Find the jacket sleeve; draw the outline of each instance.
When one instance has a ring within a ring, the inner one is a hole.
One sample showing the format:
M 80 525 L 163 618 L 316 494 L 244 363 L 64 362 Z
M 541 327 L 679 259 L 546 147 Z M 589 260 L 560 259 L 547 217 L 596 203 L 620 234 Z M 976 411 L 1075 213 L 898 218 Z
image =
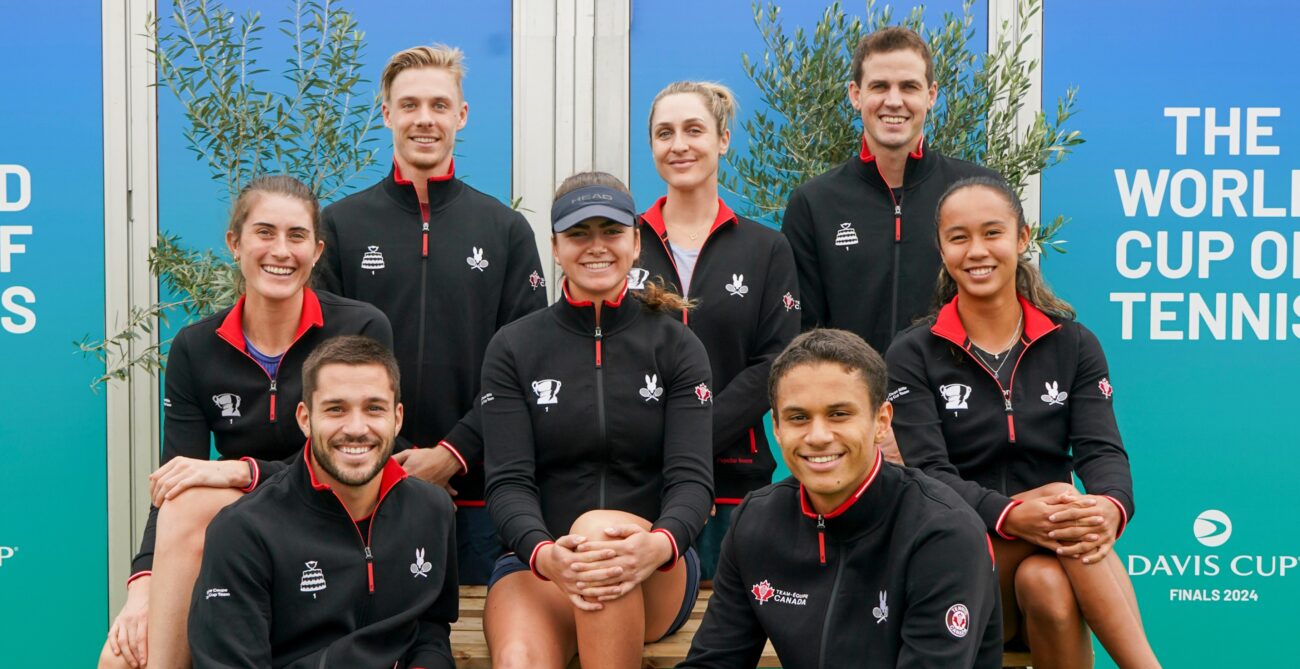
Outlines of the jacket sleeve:
M 416 641 L 401 666 L 407 669 L 455 669 L 450 647 L 450 624 L 456 620 L 459 614 L 459 596 L 457 562 L 457 544 L 454 515 L 455 509 L 449 498 L 444 494 L 439 507 L 446 519 L 444 524 L 449 529 L 444 541 L 445 551 L 445 568 L 442 590 L 431 606 L 420 616 Z
M 334 206 L 328 206 L 321 213 L 321 236 L 324 243 L 324 248 L 321 259 L 316 265 L 313 277 L 314 286 L 323 290 L 342 296 L 347 296 L 344 288 L 342 279 L 341 258 L 339 254 L 338 239 L 336 224 L 334 220 Z
M 1088 493 L 1110 497 L 1120 508 L 1122 518 L 1118 532 L 1122 532 L 1135 511 L 1129 459 L 1121 440 L 1111 398 L 1113 393 L 1106 358 L 1099 342 L 1094 334 L 1078 325 L 1080 332 L 1078 363 L 1074 385 L 1070 390 L 1070 438 L 1075 468 Z
M 678 669 L 749 669 L 757 666 L 768 638 L 750 605 L 749 592 L 736 561 L 739 555 L 736 536 L 748 501 L 739 505 L 733 514 L 731 527 L 723 539 L 718 565 L 713 581 L 713 592 L 709 599 L 705 614 L 685 660 L 677 665 Z
M 818 258 L 813 220 L 805 197 L 799 187 L 792 194 L 785 210 L 782 226 L 782 231 L 789 241 L 797 271 L 801 309 L 802 330 L 806 330 L 826 324 L 830 318 L 820 272 L 821 264 Z
M 706 522 L 713 503 L 711 430 L 713 405 L 711 373 L 704 346 L 692 332 L 677 323 L 680 331 L 672 376 L 666 379 L 668 394 L 665 409 L 663 455 L 664 486 L 660 514 L 653 524 L 653 531 L 667 532 L 673 541 L 675 554 L 673 562 L 687 550 Z
M 188 635 L 195 668 L 268 667 L 272 664 L 271 627 L 271 580 L 270 561 L 263 543 L 246 521 L 226 509 L 216 516 L 207 530 L 204 555 L 194 588 L 188 623 Z
M 534 288 L 529 278 L 535 271 L 540 277 L 543 273 L 533 233 L 523 216 L 512 211 L 509 227 L 509 256 L 500 296 L 497 329 L 547 305 L 546 290 L 540 286 Z M 479 403 L 475 402 L 471 408 L 443 439 L 456 453 L 463 462 L 466 474 L 470 469 L 484 466 L 484 441 Z
M 168 354 L 165 375 L 163 438 L 161 464 L 165 464 L 178 456 L 209 461 L 211 437 L 208 423 L 201 407 L 193 374 L 194 364 L 189 354 L 191 329 L 185 328 L 176 336 Z M 140 548 L 132 563 L 132 579 L 151 570 L 156 537 L 157 509 L 152 507 L 143 534 Z
M 988 536 L 965 509 L 951 510 L 931 520 L 920 533 L 908 559 L 905 601 L 894 604 L 903 616 L 901 627 L 902 642 L 897 667 L 947 669 L 957 667 L 974 667 L 987 637 L 1001 639 L 998 581 L 993 562 Z M 994 634 L 988 635 L 988 626 L 995 626 Z
M 947 447 L 934 397 L 931 391 L 923 354 L 919 347 L 904 337 L 895 339 L 886 356 L 889 373 L 888 395 L 894 407 L 893 429 L 900 453 L 907 466 L 916 468 L 950 486 L 977 512 L 990 532 L 997 532 L 1006 539 L 1015 538 L 1001 533 L 1000 524 L 1005 513 L 1014 503 L 1009 497 L 963 478 L 949 459 Z
M 716 456 L 740 439 L 745 431 L 759 424 L 763 416 L 770 408 L 767 393 L 767 383 L 772 361 L 798 333 L 800 325 L 798 311 L 786 307 L 784 297 L 787 293 L 797 300 L 799 293 L 793 257 L 788 240 L 778 235 L 770 250 L 766 280 L 762 293 L 762 309 L 751 338 L 752 347 L 748 366 L 733 378 L 717 396 L 714 407 L 713 428 L 713 451 Z
M 500 333 L 489 343 L 482 374 L 482 396 L 479 401 L 484 418 L 485 454 L 485 494 L 487 507 L 503 543 L 531 565 L 535 549 L 542 543 L 556 539 L 547 529 L 541 510 L 540 495 L 535 475 L 536 454 L 531 418 L 516 370 L 513 354 L 505 337 Z

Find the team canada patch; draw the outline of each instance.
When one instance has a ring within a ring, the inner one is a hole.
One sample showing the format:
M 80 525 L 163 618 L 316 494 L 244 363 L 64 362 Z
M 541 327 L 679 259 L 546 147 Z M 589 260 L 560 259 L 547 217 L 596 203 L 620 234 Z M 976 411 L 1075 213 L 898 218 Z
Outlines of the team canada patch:
M 694 389 L 695 395 L 702 405 L 711 401 L 712 395 L 711 391 L 706 384 L 700 383 Z
M 787 311 L 797 310 L 801 309 L 800 301 L 794 298 L 791 292 L 786 292 L 782 298 L 782 303 Z
M 540 275 L 537 271 L 533 271 L 528 278 L 531 287 L 534 292 L 537 288 L 546 286 L 546 282 L 544 277 Z
M 969 612 L 967 608 L 964 604 L 958 603 L 949 607 L 946 613 L 945 622 L 948 630 L 955 638 L 963 638 L 969 633 Z
M 1099 390 L 1100 390 L 1104 398 L 1109 399 L 1113 396 L 1113 388 L 1107 377 L 1098 382 Z
M 767 579 L 751 587 L 751 592 L 761 606 L 769 601 L 798 606 L 806 606 L 808 601 L 808 595 L 804 593 L 798 593 L 786 591 L 773 587 Z

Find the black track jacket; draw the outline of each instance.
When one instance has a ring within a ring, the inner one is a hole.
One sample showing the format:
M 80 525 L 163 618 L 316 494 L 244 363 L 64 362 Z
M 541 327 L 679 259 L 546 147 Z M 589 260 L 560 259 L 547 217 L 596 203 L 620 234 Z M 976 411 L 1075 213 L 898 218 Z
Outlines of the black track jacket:
M 591 302 L 573 302 L 566 288 L 563 299 L 502 329 L 490 344 L 483 372 L 482 411 L 486 445 L 488 509 L 505 544 L 532 566 L 538 547 L 566 533 L 580 514 L 593 509 L 619 509 L 645 518 L 672 539 L 677 557 L 687 551 L 708 517 L 713 498 L 710 439 L 712 400 L 707 355 L 698 338 L 673 315 L 652 311 L 625 290 L 617 301 L 603 304 L 599 326 Z
M 429 179 L 427 212 L 423 210 L 411 181 L 404 179 L 395 167 L 380 183 L 328 206 L 321 214 L 325 251 L 317 273 L 318 281 L 329 290 L 377 305 L 394 325 L 394 352 L 400 364 L 402 400 L 407 410 L 401 436 L 417 447 L 431 447 L 443 443 L 462 460 L 463 472 L 450 481 L 458 492 L 457 503 L 481 505 L 483 485 L 481 428 L 474 407 L 485 348 L 498 328 L 547 304 L 546 289 L 533 232 L 522 215 L 453 177 Z
M 952 490 L 914 470 L 883 463 L 878 454 L 874 467 L 855 494 L 832 513 L 820 516 L 813 510 L 799 482 L 791 478 L 751 494 L 734 513 L 731 527 L 724 540 L 713 594 L 689 654 L 679 668 L 755 668 L 768 637 L 786 669 L 931 667 L 936 669 L 1001 668 L 1002 642 L 998 587 L 990 543 L 979 520 Z
M 408 477 L 395 461 L 389 460 L 382 472 L 380 497 L 364 536 L 330 486 L 318 482 L 306 461 L 311 452 L 309 443 L 295 463 L 255 491 L 218 513 L 207 530 L 204 557 L 194 591 L 188 625 L 194 668 L 239 667 L 453 669 L 449 645 L 450 625 L 458 616 L 454 507 L 444 489 Z
M 179 456 L 207 460 L 213 443 L 222 459 L 246 459 L 254 466 L 254 478 L 248 491 L 286 466 L 284 461 L 296 454 L 304 439 L 294 414 L 302 395 L 301 367 L 310 353 L 324 340 L 339 335 L 367 335 L 391 348 L 392 335 L 388 320 L 375 306 L 305 288 L 297 337 L 285 353 L 274 380 L 247 352 L 242 327 L 243 297 L 235 305 L 183 328 L 174 339 L 166 362 L 162 461 L 163 465 Z M 150 573 L 154 551 L 157 509 L 151 508 L 139 551 L 132 563 L 132 579 Z
M 719 213 L 700 251 L 692 276 L 690 298 L 698 304 L 682 317 L 704 345 L 709 357 L 715 395 L 713 415 L 713 461 L 716 503 L 737 505 L 748 492 L 770 484 L 775 465 L 761 419 L 769 409 L 766 385 L 772 362 L 799 331 L 798 281 L 788 242 L 778 232 L 736 214 L 719 199 Z M 669 247 L 662 212 L 665 197 L 640 216 L 641 242 L 640 271 L 633 269 L 632 279 L 661 278 L 670 289 L 681 294 L 681 281 Z
M 990 530 L 1010 539 L 1001 526 L 1014 503 L 1009 496 L 1052 482 L 1071 482 L 1071 472 L 1076 470 L 1088 493 L 1110 497 L 1121 510 L 1121 533 L 1134 511 L 1132 482 L 1127 455 L 1121 441 L 1111 401 L 1113 390 L 1105 357 L 1096 336 L 1073 320 L 1051 318 L 1020 297 L 1024 317 L 1023 348 L 1006 389 L 968 352 L 971 345 L 958 315 L 956 298 L 942 308 L 933 323 L 917 324 L 898 337 L 886 356 L 890 378 L 888 398 L 895 407 L 893 426 L 903 461 L 952 486 L 977 512 Z
M 903 197 L 896 202 L 864 140 L 861 154 L 798 187 L 792 194 L 784 214 L 783 231 L 789 239 L 798 270 L 803 328 L 832 327 L 849 330 L 864 338 L 875 350 L 885 352 L 895 334 L 928 312 L 940 263 L 936 240 L 935 213 L 937 202 L 948 186 L 962 178 L 978 176 L 1000 177 L 986 168 L 944 156 L 923 147 L 923 140 L 909 156 L 904 173 Z

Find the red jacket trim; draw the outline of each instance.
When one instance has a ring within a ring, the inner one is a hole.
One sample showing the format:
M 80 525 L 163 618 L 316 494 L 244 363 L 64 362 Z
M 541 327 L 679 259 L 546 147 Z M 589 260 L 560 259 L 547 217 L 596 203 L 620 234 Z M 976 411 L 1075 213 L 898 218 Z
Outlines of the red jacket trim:
M 582 301 L 576 301 L 569 291 L 567 277 L 562 282 L 562 292 L 565 299 L 570 306 L 577 307 L 589 307 L 594 305 L 590 300 Z M 604 305 L 614 308 L 618 308 L 621 304 L 628 291 L 626 278 L 618 297 L 614 300 L 605 300 Z
M 454 157 L 452 156 L 447 174 L 428 178 L 428 182 L 438 182 L 449 181 L 454 177 L 455 173 Z M 400 185 L 413 185 L 413 182 L 403 177 L 395 155 L 393 159 L 394 175 L 394 182 Z
M 1018 540 L 1018 537 L 1010 535 L 1003 530 L 1003 525 L 1011 510 L 1023 502 L 1020 500 L 1013 499 L 1003 510 L 995 524 L 994 529 L 1001 538 L 1012 541 Z
M 667 239 L 666 225 L 663 220 L 662 209 L 667 200 L 667 196 L 662 196 L 651 207 L 641 214 L 641 218 L 649 225 L 661 239 Z M 739 217 L 726 204 L 722 199 L 718 197 L 718 211 L 708 233 L 709 235 L 728 222 L 739 225 Z
M 715 498 L 715 504 L 730 505 L 738 505 L 743 502 L 743 498 Z
M 1123 504 L 1122 504 L 1114 497 L 1107 495 L 1102 496 L 1109 500 L 1117 506 L 1121 515 L 1121 521 L 1116 532 L 1116 539 L 1120 538 L 1127 526 L 1128 520 L 1127 512 Z
M 800 484 L 800 496 L 801 508 L 804 515 L 811 518 L 816 518 L 820 515 L 827 519 L 836 517 L 844 513 L 861 497 L 877 476 L 882 466 L 882 453 L 878 450 L 872 467 L 863 482 L 853 494 L 832 511 L 826 514 L 818 514 L 812 506 L 807 493 L 802 484 Z
M 551 581 L 549 579 L 540 573 L 536 566 L 536 560 L 540 550 L 545 546 L 556 542 L 547 540 L 536 545 L 531 554 L 528 561 L 529 568 L 536 577 L 544 581 Z
M 671 533 L 667 530 L 663 528 L 652 530 L 652 533 L 661 533 L 668 537 L 670 541 L 672 549 L 672 557 L 662 566 L 658 568 L 658 571 L 669 571 L 674 567 L 680 558 L 680 554 L 677 542 Z
M 958 296 L 954 298 L 940 309 L 935 323 L 931 328 L 931 333 L 957 343 L 964 348 L 968 348 L 969 344 L 968 336 L 960 319 L 957 308 Z M 1058 324 L 1022 296 L 1016 295 L 1024 314 L 1024 334 L 1031 342 L 1058 328 Z
M 129 586 L 133 581 L 146 576 L 151 576 L 152 572 L 151 570 L 145 570 L 132 574 L 127 580 L 125 584 Z
M 219 337 L 243 353 L 248 354 L 242 326 L 242 313 L 247 295 L 242 295 L 223 321 L 216 331 Z M 319 299 L 310 287 L 304 285 L 302 306 L 299 323 L 294 337 L 294 341 L 298 340 L 310 327 L 320 327 L 324 325 L 323 314 Z
M 394 485 L 408 476 L 404 469 L 394 460 L 390 457 L 385 464 L 381 474 L 381 480 L 378 498 L 381 500 Z M 311 443 L 309 439 L 304 448 L 303 457 L 307 466 L 312 488 L 319 491 L 332 490 L 331 486 L 318 480 L 314 469 L 312 465 L 313 459 L 311 451 Z
M 444 439 L 440 441 L 437 445 L 445 448 L 452 453 L 461 465 L 461 474 L 467 474 L 469 470 L 466 459 L 463 456 L 452 444 Z
M 246 456 L 240 458 L 240 461 L 246 462 L 249 466 L 251 471 L 251 480 L 249 485 L 240 489 L 242 493 L 247 493 L 253 491 L 260 481 L 260 468 L 255 458 Z
M 859 158 L 864 163 L 869 163 L 874 161 L 875 157 L 871 152 L 868 146 L 865 133 L 862 136 Z M 909 158 L 916 159 L 921 159 L 924 154 L 924 136 L 920 136 L 915 150 L 909 153 Z

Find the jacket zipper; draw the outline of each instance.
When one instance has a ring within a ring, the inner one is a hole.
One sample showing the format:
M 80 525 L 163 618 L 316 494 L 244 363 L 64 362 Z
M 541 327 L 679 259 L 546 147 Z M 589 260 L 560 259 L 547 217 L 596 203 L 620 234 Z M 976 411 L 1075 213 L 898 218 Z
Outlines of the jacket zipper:
M 894 217 L 895 231 L 893 249 L 892 278 L 891 319 L 890 326 L 890 339 L 898 330 L 898 303 L 900 268 L 901 226 L 901 203 L 894 198 L 893 190 L 890 189 L 891 200 L 894 200 Z
M 597 323 L 594 332 L 596 388 L 596 402 L 598 426 L 603 456 L 599 479 L 598 498 L 598 508 L 602 509 L 606 508 L 606 480 L 609 461 L 609 450 L 607 442 L 607 430 L 605 416 L 603 381 L 602 341 L 603 337 L 601 328 Z
M 430 216 L 428 204 L 421 202 L 420 206 L 422 225 L 422 238 L 420 283 L 419 296 L 419 312 L 417 334 L 417 348 L 415 398 L 411 406 L 415 411 L 420 411 L 422 391 L 424 386 L 422 381 L 424 353 L 426 342 L 426 313 L 428 258 L 429 220 Z
M 677 286 L 680 287 L 684 284 L 681 279 L 681 274 L 667 240 L 666 223 L 665 226 L 665 233 L 658 237 L 664 250 L 670 265 L 673 269 Z M 711 231 L 700 248 L 700 252 L 697 256 L 695 267 L 699 268 L 704 249 L 712 238 L 716 229 Z M 682 312 L 682 322 L 689 326 L 689 310 L 683 307 Z M 684 289 L 682 293 L 682 298 L 689 298 Z M 718 229 L 722 229 L 720 225 Z
M 825 545 L 825 525 L 823 515 L 819 514 L 817 516 L 818 547 L 819 553 L 819 562 L 824 567 L 827 563 Z
M 957 344 L 976 364 L 980 368 L 987 372 L 998 386 L 1003 398 L 1008 429 L 1009 443 L 1016 443 L 1014 416 L 1014 410 L 1011 398 L 1018 366 L 1030 347 L 1037 341 L 1049 333 L 1058 329 L 1059 325 L 1048 332 L 1026 342 L 1019 355 L 1011 373 L 1007 387 L 1003 387 L 997 376 L 976 358 L 962 342 L 956 342 L 952 339 L 945 336 L 939 335 L 946 340 Z
M 836 572 L 830 596 L 827 605 L 818 657 L 818 669 L 824 669 L 826 663 L 827 649 L 830 634 L 833 615 L 835 608 L 835 602 L 842 577 L 844 564 L 847 560 L 841 559 L 837 562 Z M 819 526 L 822 518 L 819 514 Z
M 375 591 L 373 554 L 371 548 L 373 531 L 373 527 L 376 521 L 379 508 L 386 494 L 381 495 L 371 513 L 367 534 L 363 537 L 355 520 L 353 520 L 346 506 L 336 492 L 331 488 L 331 492 L 343 507 L 350 520 L 357 535 L 362 544 L 366 564 L 368 591 L 372 596 Z
M 219 336 L 240 351 L 250 360 L 261 369 L 270 381 L 269 392 L 269 422 L 273 424 L 277 422 L 277 412 L 276 412 L 278 388 L 278 375 L 279 367 L 277 367 L 277 374 L 273 376 L 267 372 L 255 358 L 244 349 L 242 349 L 233 342 L 226 338 L 222 333 L 218 332 Z M 306 330 L 296 335 L 289 345 L 281 355 L 281 363 L 295 343 L 307 332 Z

